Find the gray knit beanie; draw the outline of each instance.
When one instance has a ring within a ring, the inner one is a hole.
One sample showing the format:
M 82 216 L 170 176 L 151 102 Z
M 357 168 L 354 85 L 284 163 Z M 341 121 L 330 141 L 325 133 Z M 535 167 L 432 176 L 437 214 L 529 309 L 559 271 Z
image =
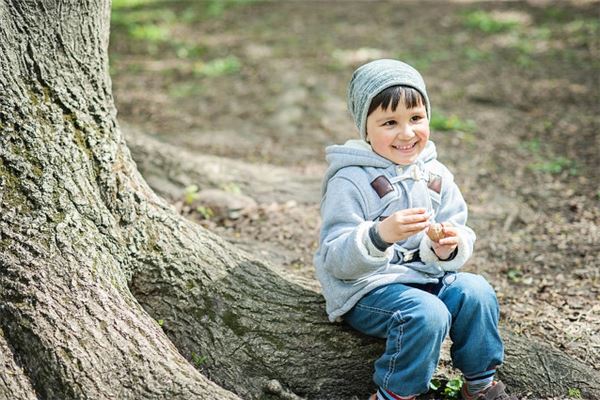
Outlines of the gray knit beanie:
M 366 141 L 366 124 L 368 109 L 373 98 L 382 91 L 388 87 L 400 85 L 412 87 L 418 91 L 424 98 L 428 118 L 430 119 L 431 115 L 430 103 L 428 98 L 424 81 L 418 71 L 409 65 L 398 60 L 386 59 L 381 59 L 370 62 L 359 67 L 354 73 L 350 81 L 347 92 L 347 98 L 348 108 L 354 120 L 362 139 Z

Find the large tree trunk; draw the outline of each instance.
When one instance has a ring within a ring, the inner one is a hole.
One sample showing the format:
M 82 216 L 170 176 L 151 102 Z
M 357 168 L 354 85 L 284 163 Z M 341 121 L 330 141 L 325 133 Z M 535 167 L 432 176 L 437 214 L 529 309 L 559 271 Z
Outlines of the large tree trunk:
M 36 395 L 41 398 L 137 398 L 239 398 L 207 379 L 186 360 L 166 336 L 157 322 L 141 307 L 128 288 L 128 282 L 135 270 L 143 270 L 143 254 L 155 253 L 163 239 L 155 235 L 154 220 L 177 218 L 166 204 L 156 197 L 136 172 L 117 126 L 107 69 L 107 51 L 110 9 L 109 1 L 18 1 L 0 3 L 0 71 L 1 93 L 0 128 L 2 132 L 0 147 L 0 325 L 8 348 L 23 371 Z M 27 391 L 28 387 L 18 370 L 16 378 L 8 382 Z M 166 237 L 165 241 L 175 247 L 177 237 Z M 1 395 L 9 398 L 11 391 Z
M 370 339 L 326 321 L 321 297 L 290 282 L 259 261 L 253 259 L 179 215 L 150 189 L 137 171 L 117 124 L 107 69 L 107 47 L 110 9 L 108 1 L 46 1 L 0 0 L 0 367 L 0 399 L 197 399 L 278 398 L 344 399 L 368 395 L 372 361 L 382 349 L 381 341 Z M 510 362 L 524 367 L 506 377 L 517 390 L 530 391 L 540 396 L 563 395 L 568 387 L 579 387 L 587 398 L 599 398 L 598 375 L 558 353 L 551 358 L 556 370 L 548 371 L 545 359 L 524 352 Z M 545 383 L 560 372 L 559 368 L 579 368 L 578 379 L 568 376 L 557 385 Z M 535 383 L 526 378 L 535 369 L 543 372 Z M 513 339 L 507 335 L 509 349 Z

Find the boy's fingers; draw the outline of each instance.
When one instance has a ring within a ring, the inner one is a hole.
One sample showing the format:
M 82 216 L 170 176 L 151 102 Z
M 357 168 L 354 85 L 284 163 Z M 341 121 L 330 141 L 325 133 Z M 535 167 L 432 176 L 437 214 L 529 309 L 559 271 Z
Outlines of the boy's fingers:
M 422 222 L 420 223 L 410 224 L 404 225 L 406 233 L 407 232 L 419 232 L 427 228 L 430 224 L 429 222 Z
M 444 228 L 444 233 L 446 237 L 452 236 L 453 237 L 458 236 L 458 230 L 457 230 L 454 228 Z
M 410 208 L 408 209 L 400 210 L 399 213 L 403 215 L 426 214 L 426 209 L 424 208 Z
M 422 214 L 417 214 L 419 215 L 414 215 L 406 216 L 402 217 L 402 222 L 406 224 L 418 223 L 428 221 L 429 219 L 428 215 Z
M 441 245 L 447 246 L 452 245 L 458 245 L 458 239 L 455 237 L 448 237 L 446 238 L 440 239 L 438 243 Z

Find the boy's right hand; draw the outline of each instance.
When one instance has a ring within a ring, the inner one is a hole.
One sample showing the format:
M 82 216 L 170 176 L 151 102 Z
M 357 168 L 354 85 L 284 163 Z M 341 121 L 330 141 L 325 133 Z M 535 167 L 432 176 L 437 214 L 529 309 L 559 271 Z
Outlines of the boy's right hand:
M 413 235 L 425 229 L 431 224 L 429 220 L 430 217 L 427 213 L 425 208 L 412 208 L 399 211 L 396 212 L 380 222 L 378 231 L 381 238 L 388 243 L 393 243 L 404 240 Z

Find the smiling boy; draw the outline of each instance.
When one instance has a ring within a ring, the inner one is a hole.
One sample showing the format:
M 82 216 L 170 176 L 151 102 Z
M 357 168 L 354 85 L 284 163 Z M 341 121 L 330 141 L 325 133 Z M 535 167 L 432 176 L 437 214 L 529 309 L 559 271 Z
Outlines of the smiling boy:
M 314 260 L 330 321 L 343 320 L 354 329 L 369 335 L 386 339 L 385 351 L 375 363 L 374 381 L 378 388 L 372 399 L 411 399 L 427 391 L 439 359 L 442 342 L 448 333 L 452 341 L 451 355 L 455 366 L 464 373 L 465 381 L 461 395 L 466 399 L 509 399 L 501 382 L 494 382 L 495 369 L 503 361 L 503 345 L 498 332 L 499 309 L 494 291 L 482 276 L 458 271 L 472 254 L 476 234 L 466 225 L 467 206 L 449 170 L 438 161 L 435 145 L 429 139 L 430 103 L 422 77 L 414 68 L 397 60 L 376 60 L 360 67 L 354 72 L 348 88 L 348 105 L 362 139 L 326 148 L 328 167 L 322 186 L 320 246 Z M 443 224 L 443 238 L 434 242 L 425 234 L 433 222 Z

